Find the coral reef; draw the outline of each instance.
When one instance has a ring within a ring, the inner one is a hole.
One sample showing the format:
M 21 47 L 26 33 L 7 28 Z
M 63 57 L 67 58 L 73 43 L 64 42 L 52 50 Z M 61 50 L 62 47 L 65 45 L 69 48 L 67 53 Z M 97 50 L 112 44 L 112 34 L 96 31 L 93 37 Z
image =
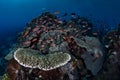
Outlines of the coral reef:
M 12 80 L 113 80 L 117 79 L 120 80 L 117 78 L 113 78 L 107 77 L 112 75 L 112 71 L 114 74 L 119 74 L 119 70 L 120 58 L 119 50 L 120 44 L 120 37 L 119 30 L 120 32 L 120 27 L 118 27 L 118 30 L 109 32 L 105 37 L 104 40 L 105 48 L 104 45 L 99 41 L 103 41 L 97 38 L 100 37 L 95 33 L 92 32 L 93 28 L 93 26 L 91 22 L 85 18 L 81 17 L 80 17 L 74 13 L 71 13 L 71 19 L 67 21 L 68 20 L 61 20 L 55 15 L 49 12 L 44 12 L 46 13 L 42 13 L 39 17 L 35 18 L 29 23 L 26 24 L 26 27 L 23 32 L 20 33 L 18 38 L 18 42 L 16 46 L 15 45 L 15 50 L 11 51 L 9 55 L 5 57 L 8 61 L 7 72 L 8 77 Z M 108 71 L 105 71 L 107 67 Z M 64 16 L 67 15 L 66 13 Z M 113 65 L 115 64 L 116 66 Z M 113 76 L 116 77 L 115 75 Z
M 107 55 L 106 53 L 106 58 L 105 62 L 103 66 L 103 72 L 102 70 L 103 73 L 99 75 L 98 80 L 100 79 L 109 80 L 119 80 L 120 79 L 119 74 L 120 76 L 120 36 L 119 32 L 120 28 L 119 29 L 120 25 L 117 26 L 119 27 L 115 30 L 113 30 L 107 33 L 107 34 L 104 38 L 106 50 Z
M 118 25 L 118 29 L 110 32 L 105 36 L 104 41 L 105 39 L 105 45 L 107 46 L 105 46 L 107 50 L 108 53 L 107 56 L 110 56 L 108 57 L 112 59 L 110 60 L 114 62 L 112 63 L 116 63 L 120 65 L 120 36 L 119 31 L 119 27 Z M 113 57 L 112 58 L 112 56 L 113 56 Z
M 120 51 L 120 44 L 119 43 L 120 39 L 119 28 L 120 30 L 119 26 L 120 27 L 118 24 L 118 28 L 115 30 L 113 30 L 107 33 L 107 35 L 105 35 L 104 39 L 105 49 L 106 47 L 105 54 L 105 58 L 103 66 L 101 70 L 93 79 L 94 80 L 120 80 L 120 76 L 119 78 L 120 72 L 120 59 L 119 61 L 120 57 L 119 51 L 120 53 L 119 49 Z

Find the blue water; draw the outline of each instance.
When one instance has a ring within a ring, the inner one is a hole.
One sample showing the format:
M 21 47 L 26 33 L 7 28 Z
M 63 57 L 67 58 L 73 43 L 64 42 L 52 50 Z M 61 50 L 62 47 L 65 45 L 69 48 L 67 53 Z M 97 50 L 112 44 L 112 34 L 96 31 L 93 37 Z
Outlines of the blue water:
M 16 38 L 17 34 L 23 30 L 27 22 L 31 21 L 33 18 L 39 16 L 42 12 L 49 11 L 53 12 L 55 11 L 59 11 L 60 13 L 60 15 L 65 13 L 66 11 L 69 15 L 69 13 L 74 12 L 80 15 L 80 16 L 87 17 L 91 20 L 96 27 L 99 27 L 99 25 L 104 24 L 104 23 L 108 25 L 108 28 L 112 30 L 112 29 L 116 28 L 118 24 L 120 21 L 120 0 L 0 0 L 0 75 L 3 75 L 4 71 L 6 69 L 4 69 L 6 64 L 4 59 L 3 58 L 5 55 L 9 53 L 9 48 L 13 45 L 16 40 Z M 1 73 L 2 71 L 3 73 Z
M 32 18 L 36 17 L 42 13 L 43 12 L 48 11 L 52 11 L 52 12 L 56 11 L 60 11 L 61 15 L 62 14 L 65 12 L 69 13 L 74 12 L 82 16 L 88 17 L 92 19 L 90 20 L 98 20 L 103 22 L 104 23 L 108 23 L 108 24 L 111 29 L 117 26 L 117 25 L 120 21 L 120 0 L 0 0 L 0 44 L 4 45 L 5 44 L 11 40 L 10 38 L 14 36 L 24 28 L 27 22 L 28 22 L 33 19 Z

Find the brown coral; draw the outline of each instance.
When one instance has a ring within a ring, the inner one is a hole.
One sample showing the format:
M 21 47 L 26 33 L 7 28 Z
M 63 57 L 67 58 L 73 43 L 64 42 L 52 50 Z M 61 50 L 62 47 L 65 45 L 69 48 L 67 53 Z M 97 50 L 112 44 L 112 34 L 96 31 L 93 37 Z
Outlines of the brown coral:
M 38 74 L 39 74 L 39 77 L 43 80 L 61 80 L 62 76 L 62 71 L 61 73 L 60 69 L 53 69 L 55 70 L 45 71 L 40 70 Z
M 25 80 L 25 75 L 21 68 L 20 64 L 15 60 L 13 59 L 11 59 L 8 64 L 7 68 L 7 72 L 8 76 L 11 80 Z

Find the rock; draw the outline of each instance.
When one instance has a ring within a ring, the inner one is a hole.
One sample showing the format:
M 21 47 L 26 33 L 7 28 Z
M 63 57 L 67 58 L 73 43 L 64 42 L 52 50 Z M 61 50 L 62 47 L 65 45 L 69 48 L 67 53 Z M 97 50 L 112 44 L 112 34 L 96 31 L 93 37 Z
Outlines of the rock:
M 5 56 L 5 59 L 9 61 L 10 60 L 13 58 L 13 53 L 9 53 L 9 54 Z
M 82 57 L 83 58 L 87 69 L 90 70 L 93 75 L 97 75 L 97 74 L 100 70 L 101 69 L 103 64 L 104 58 L 105 57 L 101 56 L 94 61 L 95 57 L 89 54 L 91 53 L 87 52 L 83 54 Z

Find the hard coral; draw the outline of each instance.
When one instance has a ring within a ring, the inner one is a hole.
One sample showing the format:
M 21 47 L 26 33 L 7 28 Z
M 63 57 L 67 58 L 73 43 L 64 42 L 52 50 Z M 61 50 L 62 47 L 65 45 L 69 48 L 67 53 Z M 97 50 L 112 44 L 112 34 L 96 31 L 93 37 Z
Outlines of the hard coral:
M 39 73 L 38 73 L 41 80 L 62 80 L 62 75 L 63 75 L 61 71 L 59 70 L 61 69 L 53 69 L 55 70 L 44 71 L 40 70 Z
M 7 72 L 8 76 L 10 79 L 11 80 L 19 80 L 17 79 L 21 80 L 25 80 L 26 79 L 23 71 L 20 65 L 16 60 L 12 59 L 11 59 L 8 64 L 7 68 Z
M 14 54 L 14 57 L 16 61 L 20 64 L 25 67 L 34 68 L 38 68 L 43 70 L 47 70 L 45 71 L 57 68 L 64 65 L 71 59 L 70 55 L 66 53 L 58 52 L 51 54 L 44 55 L 40 54 L 39 55 L 39 51 L 30 49 L 29 49 L 20 48 L 16 50 Z

